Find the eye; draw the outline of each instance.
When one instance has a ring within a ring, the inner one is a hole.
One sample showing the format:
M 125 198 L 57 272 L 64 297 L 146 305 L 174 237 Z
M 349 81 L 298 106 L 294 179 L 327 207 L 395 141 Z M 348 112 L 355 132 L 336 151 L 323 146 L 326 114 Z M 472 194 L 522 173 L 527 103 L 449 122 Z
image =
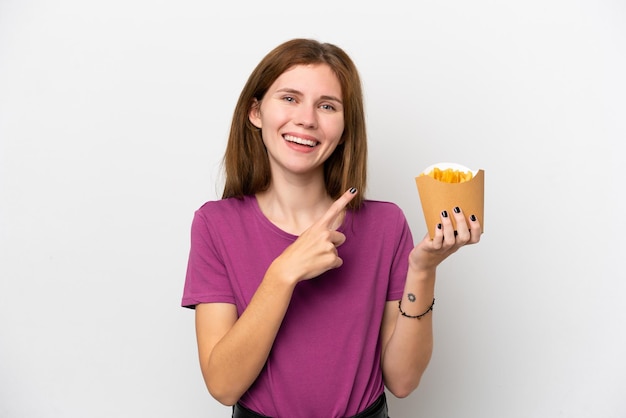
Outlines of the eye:
M 289 102 L 294 102 L 297 100 L 292 96 L 284 96 L 283 99 L 284 101 Z
M 325 110 L 332 111 L 336 110 L 335 106 L 334 106 L 331 104 L 323 104 L 319 106 Z

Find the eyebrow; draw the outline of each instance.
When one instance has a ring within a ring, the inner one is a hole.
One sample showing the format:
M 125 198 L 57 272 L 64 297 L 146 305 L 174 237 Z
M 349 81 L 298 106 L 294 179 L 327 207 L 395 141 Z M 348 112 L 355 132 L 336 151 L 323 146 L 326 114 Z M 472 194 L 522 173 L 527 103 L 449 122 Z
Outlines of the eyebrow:
M 275 92 L 283 92 L 301 95 L 304 94 L 300 91 L 292 88 L 281 88 L 283 89 L 279 89 Z M 340 104 L 344 104 L 341 102 L 343 101 L 338 98 L 334 96 L 326 95 L 322 95 L 319 99 L 334 101 Z

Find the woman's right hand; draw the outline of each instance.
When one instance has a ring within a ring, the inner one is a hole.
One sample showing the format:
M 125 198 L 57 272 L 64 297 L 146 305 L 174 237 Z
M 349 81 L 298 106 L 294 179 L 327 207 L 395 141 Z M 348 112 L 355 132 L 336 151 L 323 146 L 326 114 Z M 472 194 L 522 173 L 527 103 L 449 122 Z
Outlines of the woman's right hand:
M 326 213 L 316 222 L 299 236 L 293 244 L 286 248 L 280 256 L 276 258 L 269 268 L 281 277 L 285 277 L 289 282 L 294 283 L 316 277 L 329 270 L 340 267 L 344 262 L 338 255 L 337 248 L 345 242 L 346 236 L 337 230 L 341 223 L 343 213 L 347 205 L 358 192 L 353 188 L 346 192 L 332 204 Z

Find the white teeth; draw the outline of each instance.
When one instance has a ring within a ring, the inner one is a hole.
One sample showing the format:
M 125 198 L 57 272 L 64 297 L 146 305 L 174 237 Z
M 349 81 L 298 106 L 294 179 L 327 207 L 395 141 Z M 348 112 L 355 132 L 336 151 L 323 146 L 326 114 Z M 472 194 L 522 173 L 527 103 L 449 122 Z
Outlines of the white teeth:
M 299 144 L 308 146 L 313 147 L 317 145 L 317 141 L 309 140 L 289 135 L 285 135 L 284 138 L 285 140 Z

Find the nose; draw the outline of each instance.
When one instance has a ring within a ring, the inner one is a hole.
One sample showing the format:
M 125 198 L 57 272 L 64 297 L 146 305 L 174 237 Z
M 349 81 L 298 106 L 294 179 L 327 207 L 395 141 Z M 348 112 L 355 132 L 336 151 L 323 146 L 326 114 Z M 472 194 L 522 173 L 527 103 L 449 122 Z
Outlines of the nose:
M 298 107 L 295 113 L 294 118 L 294 122 L 299 126 L 307 128 L 312 129 L 317 127 L 317 115 L 315 106 L 312 106 L 303 104 Z

